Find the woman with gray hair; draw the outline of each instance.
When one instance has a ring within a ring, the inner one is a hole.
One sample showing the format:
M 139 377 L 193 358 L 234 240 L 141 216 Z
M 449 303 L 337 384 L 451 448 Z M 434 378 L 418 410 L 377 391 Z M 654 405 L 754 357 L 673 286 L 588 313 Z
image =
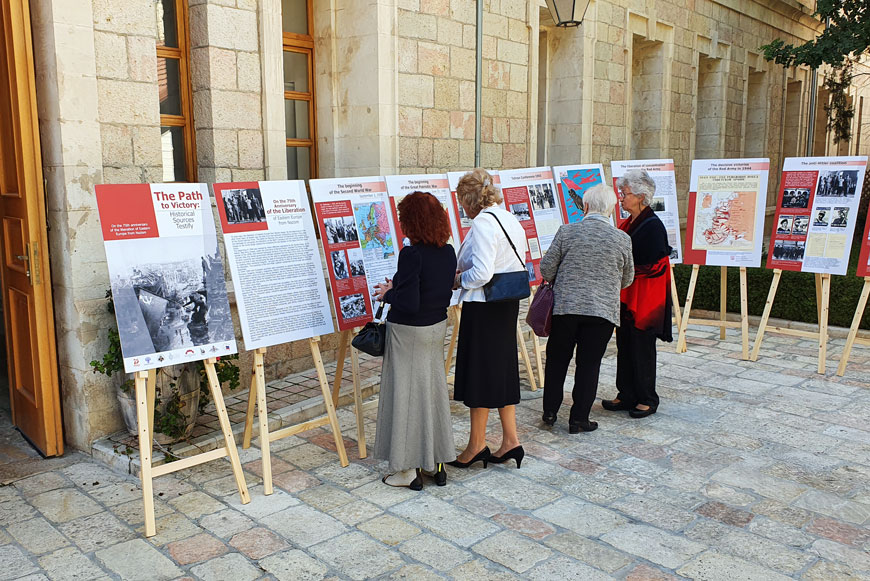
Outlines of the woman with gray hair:
M 629 170 L 616 183 L 622 209 L 630 216 L 619 228 L 631 237 L 634 266 L 634 282 L 621 292 L 620 324 L 617 330 L 617 367 L 616 386 L 619 394 L 612 400 L 602 400 L 603 408 L 611 411 L 628 410 L 631 417 L 640 418 L 656 413 L 660 398 L 656 392 L 656 338 L 669 342 L 673 340 L 671 322 L 670 268 L 669 257 L 671 252 L 665 226 L 650 207 L 656 188 L 655 183 L 645 170 Z
M 598 424 L 589 420 L 589 414 L 596 395 L 601 361 L 615 326 L 620 324 L 620 291 L 631 284 L 634 277 L 631 241 L 628 235 L 613 226 L 610 219 L 615 201 L 612 190 L 603 185 L 597 185 L 586 192 L 582 200 L 584 218 L 581 222 L 561 226 L 540 264 L 542 278 L 554 284 L 554 303 L 551 332 L 547 343 L 542 422 L 548 425 L 554 424 L 564 396 L 564 386 L 569 365 L 576 348 L 576 369 L 572 394 L 573 400 L 568 423 L 570 434 L 595 430 Z

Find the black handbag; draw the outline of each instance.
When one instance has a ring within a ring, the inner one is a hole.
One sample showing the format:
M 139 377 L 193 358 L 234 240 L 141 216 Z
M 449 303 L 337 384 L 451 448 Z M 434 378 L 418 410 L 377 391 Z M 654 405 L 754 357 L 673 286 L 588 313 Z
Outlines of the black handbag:
M 376 313 L 373 321 L 367 323 L 352 340 L 351 345 L 355 348 L 363 352 L 373 356 L 382 356 L 385 350 L 386 328 L 385 323 L 380 322 L 383 310 L 383 303 L 381 303 Z
M 490 281 L 483 286 L 486 302 L 497 302 L 518 300 L 530 297 L 530 286 L 528 273 L 525 269 L 525 265 L 512 241 L 497 216 L 490 212 L 484 212 L 494 217 L 499 225 L 523 268 L 524 269 L 520 271 L 494 274 Z

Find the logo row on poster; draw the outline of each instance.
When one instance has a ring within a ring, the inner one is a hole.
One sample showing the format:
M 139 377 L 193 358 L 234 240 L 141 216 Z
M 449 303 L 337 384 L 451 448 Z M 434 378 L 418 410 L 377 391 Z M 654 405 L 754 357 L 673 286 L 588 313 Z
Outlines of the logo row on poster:
M 213 188 L 246 348 L 251 350 L 330 333 L 335 331 L 314 227 L 320 232 L 339 331 L 359 327 L 373 318 L 373 285 L 395 274 L 400 248 L 407 243 L 401 231 L 396 208 L 403 197 L 415 191 L 429 192 L 441 202 L 452 226 L 452 243 L 456 249 L 472 226 L 454 192 L 463 173 L 309 180 L 314 220 L 303 180 L 213 184 Z M 237 349 L 210 197 L 206 184 L 97 185 L 97 200 L 126 371 L 130 372 L 235 353 Z M 657 186 L 651 205 L 665 224 L 673 251 L 672 263 L 760 267 L 769 165 L 768 159 L 694 160 L 688 202 L 686 249 L 682 252 L 673 160 L 620 161 L 611 163 L 613 182 L 635 168 L 647 171 Z M 767 264 L 770 268 L 846 274 L 867 157 L 829 158 L 789 158 L 785 162 Z M 527 235 L 526 264 L 531 285 L 541 283 L 539 263 L 560 225 L 583 220 L 583 196 L 588 189 L 606 180 L 601 164 L 492 171 L 504 205 L 522 224 Z M 868 274 L 868 232 L 864 234 L 858 276 Z M 616 222 L 627 219 L 617 205 Z

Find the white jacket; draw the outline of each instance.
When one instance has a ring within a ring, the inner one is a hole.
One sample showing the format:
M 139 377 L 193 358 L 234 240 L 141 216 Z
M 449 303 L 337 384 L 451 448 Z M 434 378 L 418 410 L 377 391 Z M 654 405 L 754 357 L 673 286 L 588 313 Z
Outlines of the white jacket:
M 524 270 L 526 254 L 528 247 L 525 231 L 516 218 L 509 212 L 497 206 L 490 206 L 481 211 L 473 220 L 471 228 L 461 245 L 458 254 L 458 268 L 461 273 L 461 290 L 459 301 L 474 302 L 485 302 L 484 285 L 489 282 L 494 274 Z M 524 262 L 520 262 L 498 223 L 494 217 L 487 214 L 494 214 L 507 232 Z

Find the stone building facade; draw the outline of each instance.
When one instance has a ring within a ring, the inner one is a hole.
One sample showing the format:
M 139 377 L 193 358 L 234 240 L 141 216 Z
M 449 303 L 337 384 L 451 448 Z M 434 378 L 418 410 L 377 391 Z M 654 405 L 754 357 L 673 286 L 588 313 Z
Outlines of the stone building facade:
M 121 427 L 112 388 L 87 365 L 104 350 L 109 317 L 102 301 L 108 279 L 94 196 L 96 183 L 164 182 L 183 162 L 173 154 L 162 109 L 166 78 L 159 4 L 181 4 L 186 11 L 187 39 L 184 60 L 193 151 L 187 151 L 199 182 L 440 172 L 470 168 L 474 165 L 476 12 L 473 0 L 41 0 L 30 2 L 47 211 L 65 437 L 68 445 L 87 450 L 91 441 Z M 599 162 L 623 159 L 673 157 L 683 204 L 692 158 L 770 156 L 773 176 L 786 156 L 804 154 L 810 73 L 803 69 L 785 69 L 762 60 L 757 47 L 777 37 L 802 42 L 820 31 L 809 0 L 592 0 L 581 28 L 555 28 L 542 0 L 484 0 L 481 164 L 489 169 Z M 835 147 L 824 129 L 822 111 L 817 122 L 815 154 L 867 153 L 870 147 L 870 91 L 855 89 L 855 135 L 850 143 Z M 307 343 L 270 351 L 271 377 L 310 366 Z M 302 75 L 291 87 L 288 53 L 310 55 L 307 86 Z M 307 34 L 299 34 L 291 14 L 308 15 Z M 324 338 L 324 355 L 331 357 L 336 338 Z M 769 186 L 771 205 L 778 179 Z

